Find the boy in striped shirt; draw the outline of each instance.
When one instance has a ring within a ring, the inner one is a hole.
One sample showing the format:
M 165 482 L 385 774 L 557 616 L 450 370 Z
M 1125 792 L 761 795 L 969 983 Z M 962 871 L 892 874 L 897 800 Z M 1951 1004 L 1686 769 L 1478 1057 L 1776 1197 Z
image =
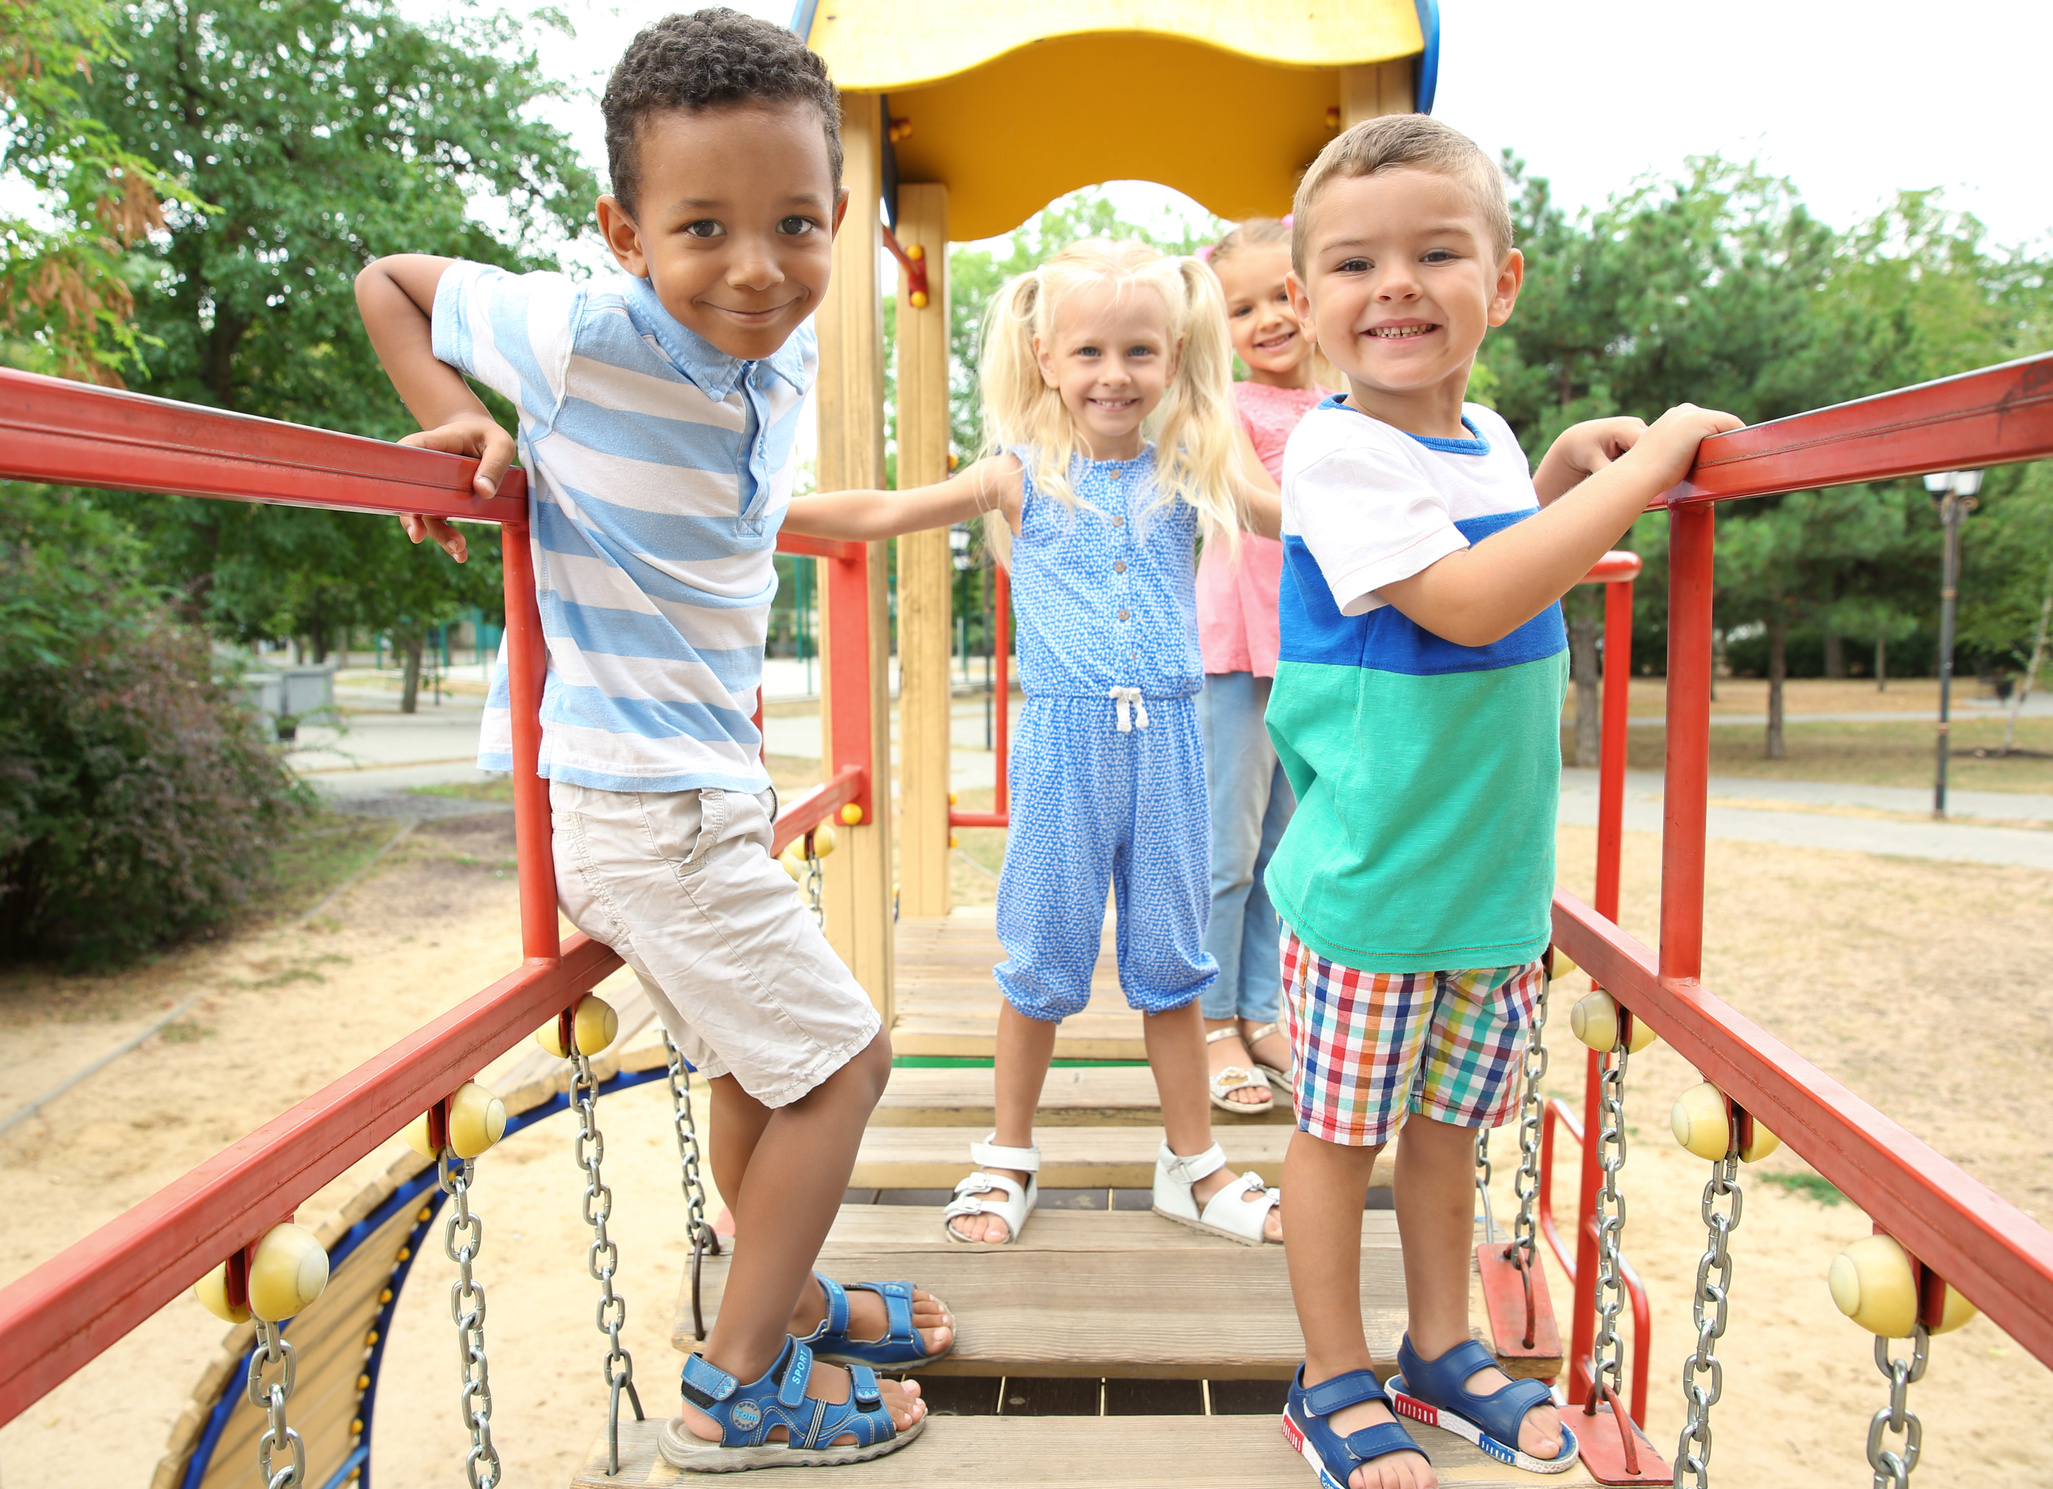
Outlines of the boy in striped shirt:
M 924 1422 L 917 1384 L 878 1382 L 871 1366 L 904 1368 L 947 1352 L 953 1324 L 941 1302 L 902 1283 L 843 1288 L 810 1272 L 848 1182 L 861 1132 L 890 1074 L 891 1048 L 872 1005 L 794 898 L 789 880 L 768 853 L 775 802 L 752 721 L 775 578 L 773 548 L 792 489 L 794 436 L 818 359 L 809 323 L 828 286 L 831 241 L 845 207 L 837 96 L 823 65 L 792 33 L 725 9 L 667 18 L 634 38 L 603 98 L 613 192 L 597 202 L 598 226 L 623 273 L 591 282 L 412 254 L 376 260 L 358 278 L 359 307 L 384 366 L 424 431 L 405 442 L 478 457 L 477 490 L 489 495 L 517 453 L 528 475 L 533 559 L 548 656 L 540 769 L 550 782 L 557 888 L 565 913 L 633 966 L 665 1024 L 713 1089 L 712 1166 L 740 1238 L 713 1334 L 685 1368 L 682 1415 L 663 1432 L 663 1454 L 678 1466 L 719 1469 L 855 1461 L 901 1446 Z M 479 767 L 511 768 L 510 718 L 503 665 L 488 700 Z M 520 411 L 517 447 L 464 383 L 466 374 L 506 395 Z M 465 539 L 438 519 L 407 518 L 409 532 L 465 559 Z

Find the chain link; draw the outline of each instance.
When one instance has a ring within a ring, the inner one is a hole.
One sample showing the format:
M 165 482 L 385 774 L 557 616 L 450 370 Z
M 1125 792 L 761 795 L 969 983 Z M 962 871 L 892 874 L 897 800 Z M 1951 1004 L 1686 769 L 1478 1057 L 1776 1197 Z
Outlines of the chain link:
M 1740 1222 L 1743 1194 L 1736 1181 L 1738 1166 L 1738 1134 L 1734 1123 L 1726 1156 L 1714 1164 L 1702 1198 L 1701 1214 L 1709 1236 L 1706 1252 L 1700 1261 L 1692 1312 L 1697 1334 L 1696 1348 L 1683 1367 L 1682 1383 L 1686 1404 L 1686 1423 L 1679 1439 L 1673 1483 L 1680 1489 L 1689 1475 L 1696 1489 L 1707 1489 L 1712 1442 L 1710 1411 L 1722 1396 L 1722 1363 L 1714 1354 L 1714 1345 L 1726 1330 L 1732 1267 L 1728 1240 Z M 1729 1201 L 1729 1210 L 1720 1210 L 1720 1201 Z
M 444 1148 L 438 1158 L 438 1184 L 453 1201 L 445 1234 L 445 1251 L 458 1268 L 458 1281 L 451 1286 L 451 1314 L 456 1325 L 464 1382 L 458 1402 L 473 1442 L 464 1467 L 471 1489 L 492 1489 L 501 1482 L 502 1470 L 491 1432 L 492 1402 L 483 1329 L 486 1311 L 485 1294 L 474 1279 L 472 1268 L 482 1244 L 482 1221 L 470 1211 L 468 1194 L 476 1173 L 473 1161 L 456 1159 L 452 1149 Z
M 1873 1489 L 1907 1489 L 1909 1476 L 1918 1463 L 1921 1450 L 1922 1428 L 1919 1418 L 1907 1408 L 1907 1387 L 1921 1379 L 1927 1366 L 1929 1335 L 1927 1327 L 1921 1322 L 1914 1327 L 1912 1360 L 1892 1359 L 1889 1339 L 1877 1335 L 1874 1348 L 1876 1365 L 1890 1382 L 1890 1404 L 1872 1417 L 1867 1442 L 1867 1456 L 1873 1472 Z M 1885 1433 L 1902 1434 L 1901 1451 L 1883 1448 Z
M 255 1323 L 257 1340 L 249 1361 L 246 1388 L 250 1404 L 266 1414 L 267 1424 L 257 1448 L 261 1476 L 267 1489 L 289 1489 L 304 1482 L 306 1463 L 305 1449 L 300 1434 L 286 1423 L 286 1405 L 295 1386 L 296 1356 L 292 1345 L 284 1339 L 280 1324 L 259 1319 Z M 274 1471 L 273 1456 L 280 1447 L 289 1450 L 291 1463 Z M 263 1378 L 266 1365 L 278 1365 L 278 1377 L 266 1385 Z
M 807 833 L 804 839 L 805 875 L 803 887 L 810 912 L 817 926 L 824 930 L 825 915 L 822 897 L 823 875 L 820 858 L 816 852 L 813 833 Z
M 1490 1191 L 1494 1170 L 1489 1154 L 1490 1128 L 1477 1129 L 1476 1140 L 1476 1187 L 1483 1224 L 1483 1238 L 1486 1243 L 1495 1241 L 1498 1236 Z
M 1540 1179 L 1539 1164 L 1543 1109 L 1541 1085 L 1550 1064 L 1544 1040 L 1552 975 L 1547 960 L 1541 961 L 1541 987 L 1526 1047 L 1522 1074 L 1523 1094 L 1519 1137 L 1520 1163 L 1514 1178 L 1514 1190 L 1519 1202 L 1514 1228 L 1514 1245 L 1520 1254 L 1518 1261 L 1523 1270 L 1538 1266 L 1537 1205 Z
M 680 1160 L 683 1192 L 688 1211 L 688 1230 L 691 1241 L 691 1277 L 694 1338 L 702 1343 L 706 1337 L 700 1289 L 701 1262 L 705 1254 L 720 1255 L 719 1239 L 706 1217 L 706 1195 L 700 1171 L 700 1151 L 684 1059 L 666 1028 L 663 1033 Z
M 618 1264 L 618 1246 L 608 1236 L 607 1225 L 612 1210 L 612 1192 L 601 1176 L 604 1142 L 597 1120 L 597 1083 L 589 1058 L 573 1044 L 571 1101 L 580 1121 L 575 1144 L 576 1161 L 587 1179 L 583 1199 L 585 1222 L 592 1228 L 593 1239 L 588 1249 L 588 1270 L 602 1290 L 596 1317 L 597 1326 L 610 1345 L 601 1373 L 609 1386 L 609 1416 L 608 1421 L 609 1475 L 619 1472 L 618 1424 L 621 1392 L 626 1391 L 637 1421 L 644 1417 L 634 1383 L 632 1355 L 621 1346 L 620 1333 L 625 1321 L 625 1302 L 612 1285 Z
M 1621 1245 L 1627 1207 L 1617 1179 L 1628 1157 L 1624 1118 L 1624 1085 L 1630 1053 L 1622 1033 L 1601 1075 L 1599 1108 L 1598 1160 L 1602 1178 L 1593 1207 L 1598 1243 L 1598 1269 L 1594 1298 L 1599 1318 L 1592 1354 L 1593 1385 L 1607 1385 L 1615 1397 L 1624 1398 L 1624 1345 L 1617 1324 L 1625 1302 Z

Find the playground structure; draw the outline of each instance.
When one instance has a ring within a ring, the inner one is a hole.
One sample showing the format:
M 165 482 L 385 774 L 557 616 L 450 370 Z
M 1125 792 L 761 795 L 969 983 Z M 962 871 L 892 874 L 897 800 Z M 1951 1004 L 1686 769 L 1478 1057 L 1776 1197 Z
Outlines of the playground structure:
M 1610 999 L 1577 1010 L 1591 1052 L 1583 1113 L 1541 1102 L 1530 1063 L 1514 1239 L 1484 1237 L 1478 1276 L 1500 1359 L 1514 1374 L 1565 1375 L 1585 1467 L 1556 1483 L 1708 1483 L 1718 1344 L 1735 1263 L 1740 1161 L 1773 1132 L 1874 1220 L 1880 1236 L 1832 1266 L 1833 1293 L 1875 1337 L 1888 1399 L 1866 1444 L 1880 1484 L 1907 1480 L 1921 1433 L 1907 1397 L 1935 1332 L 1973 1305 L 2053 1368 L 2053 1236 L 1701 986 L 1714 512 L 1717 501 L 2053 456 L 2053 354 L 1718 437 L 1664 504 L 1671 524 L 1666 805 L 1659 954 L 1615 923 L 1632 569 L 1625 558 L 1590 575 L 1609 589 L 1596 903 L 1556 892 L 1554 942 Z M 473 1484 L 503 1482 L 491 1443 L 482 1297 L 491 1267 L 466 1219 L 480 1069 L 542 1028 L 568 1056 L 533 1057 L 500 1096 L 502 1135 L 558 1110 L 576 1110 L 613 1409 L 578 1485 L 667 1483 L 620 1351 L 596 1139 L 598 1095 L 667 1073 L 675 1096 L 693 1262 L 682 1286 L 675 1342 L 688 1349 L 717 1308 L 724 1267 L 698 1192 L 687 1071 L 663 1045 L 579 1036 L 598 1011 L 586 995 L 620 964 L 607 948 L 558 932 L 545 785 L 536 775 L 542 652 L 520 473 L 489 501 L 469 495 L 470 461 L 21 374 L 0 373 L 0 477 L 499 523 L 505 557 L 523 965 L 0 1292 L 0 1421 L 8 1421 L 185 1290 L 211 1276 L 226 1310 L 249 1308 L 159 1483 L 226 1486 L 259 1475 L 270 1486 L 368 1483 L 378 1367 L 395 1300 L 442 1204 L 453 1208 L 443 1243 L 465 1289 L 463 1406 Z M 947 464 L 947 238 L 1001 230 L 1060 190 L 1111 175 L 1151 175 L 1227 212 L 1275 211 L 1302 154 L 1246 198 L 1213 192 L 1173 161 L 1070 158 L 1022 134 L 1016 199 L 945 150 L 1001 123 L 999 103 L 1081 66 L 1080 38 L 1135 47 L 1121 65 L 1156 71 L 1236 47 L 1228 7 L 1179 6 L 1176 27 L 1142 25 L 1158 7 L 1106 2 L 1083 25 L 1080 6 L 1041 5 L 1030 22 L 1046 46 L 971 25 L 968 6 L 856 7 L 800 18 L 846 88 L 851 205 L 821 321 L 821 485 L 882 484 L 877 248 L 889 214 L 905 261 L 898 320 L 900 476 L 907 485 L 937 479 Z M 1017 1248 L 946 1246 L 931 1210 L 848 1204 L 821 1263 L 839 1276 L 913 1275 L 951 1301 L 964 1333 L 933 1376 L 1262 1382 L 1288 1374 L 1298 1348 L 1277 1248 L 1232 1248 L 1129 1211 L 1043 1212 Z M 823 784 L 783 808 L 773 852 L 794 847 L 835 944 L 907 1047 L 938 1038 L 907 1004 L 990 953 L 986 928 L 947 918 L 947 549 L 941 532 L 900 541 L 902 923 L 893 926 L 884 547 L 785 539 L 779 548 L 820 560 L 823 582 Z M 1645 1415 L 1647 1308 L 1620 1253 L 1626 1156 L 1621 1101 L 1630 1055 L 1651 1028 L 1713 1086 L 1690 1144 L 1711 1161 L 1690 1367 L 1690 1434 L 1674 1468 L 1626 1420 Z M 1189 1480 L 1232 1461 L 1236 1483 L 1296 1485 L 1303 1475 L 1263 1416 L 1051 1418 L 939 1417 L 923 1443 L 854 1472 L 860 1483 L 959 1483 L 973 1458 L 990 1482 L 1088 1485 Z M 1282 62 L 1243 46 L 1232 64 L 1291 75 L 1325 129 L 1427 98 L 1432 72 L 1412 62 L 1431 42 L 1408 3 L 1350 10 L 1392 53 L 1347 52 L 1338 21 Z M 1050 1079 L 1044 1185 L 1144 1188 L 1155 1138 L 1145 1072 L 1077 1069 Z M 946 1187 L 990 1109 L 987 1072 L 901 1069 L 866 1138 L 857 1187 Z M 415 1125 L 427 1155 L 405 1157 L 317 1234 L 329 1281 L 272 1306 L 275 1262 L 311 1284 L 312 1254 L 284 1226 L 309 1195 Z M 1365 1215 L 1363 1306 L 1381 1340 L 1402 1312 L 1388 1216 Z M 1570 1240 L 1552 1218 L 1552 1140 L 1563 1124 L 1586 1138 Z M 1574 1282 L 1568 1349 L 1542 1347 L 1554 1314 L 1532 1262 L 1545 1236 Z M 1447 1485 L 1525 1481 L 1444 1435 L 1421 1429 Z M 1130 1015 L 1090 1013 L 1061 1053 L 1131 1057 L 1140 1043 Z M 881 33 L 924 36 L 927 73 L 899 75 L 852 18 L 893 12 Z M 1287 1125 L 1249 1122 L 1221 1130 L 1235 1162 L 1275 1163 Z M 943 1053 L 988 1053 L 988 1038 L 957 1012 Z M 1629 1302 L 1639 1321 L 1629 1373 L 1620 1324 Z M 668 1370 L 656 1371 L 650 1411 L 669 1411 Z M 1198 1311 L 1223 1293 L 1231 1315 Z M 1188 1295 L 1158 1286 L 1174 1268 Z

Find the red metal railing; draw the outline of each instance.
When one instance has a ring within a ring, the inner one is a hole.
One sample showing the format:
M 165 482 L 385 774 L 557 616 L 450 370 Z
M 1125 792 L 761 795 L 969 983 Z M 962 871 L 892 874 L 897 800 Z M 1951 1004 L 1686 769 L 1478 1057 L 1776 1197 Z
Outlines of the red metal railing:
M 993 685 L 994 805 L 990 812 L 951 810 L 949 817 L 950 827 L 1009 827 L 1008 779 L 1011 616 L 1008 567 L 1001 564 L 994 568 L 992 637 L 994 678 Z
M 394 514 L 413 512 L 500 524 L 502 534 L 524 965 L 299 1104 L 0 1291 L 0 1424 L 11 1419 L 234 1253 L 248 1247 L 318 1190 L 575 1001 L 621 964 L 613 951 L 578 934 L 559 942 L 546 783 L 537 773 L 546 654 L 534 586 L 523 473 L 514 469 L 493 499 L 471 495 L 474 460 L 0 369 L 0 478 Z M 851 805 L 868 821 L 875 797 L 870 745 L 868 549 L 862 544 L 783 539 L 779 549 L 827 559 L 829 758 L 826 782 L 785 806 L 776 825 L 773 853 Z

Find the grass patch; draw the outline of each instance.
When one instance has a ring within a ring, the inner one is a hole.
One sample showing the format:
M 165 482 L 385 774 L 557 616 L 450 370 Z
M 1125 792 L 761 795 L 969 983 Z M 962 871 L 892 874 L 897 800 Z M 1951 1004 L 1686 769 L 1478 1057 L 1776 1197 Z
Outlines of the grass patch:
M 1831 1207 L 1842 1204 L 1845 1198 L 1841 1191 L 1820 1175 L 1806 1173 L 1767 1172 L 1756 1174 L 1757 1178 L 1780 1188 L 1789 1193 L 1811 1199 L 1822 1206 Z
M 266 919 L 304 914 L 347 878 L 364 867 L 398 830 L 398 824 L 389 820 L 357 817 L 317 810 L 279 844 L 272 861 L 273 881 L 270 890 L 250 907 L 254 919 Z
M 189 1016 L 168 1022 L 158 1032 L 160 1037 L 167 1042 L 175 1044 L 189 1044 L 214 1036 L 216 1030 Z
M 1927 788 L 1932 784 L 1935 761 L 1934 720 L 1914 718 L 1901 721 L 1793 723 L 1785 725 L 1786 759 L 1770 761 L 1763 756 L 1765 732 L 1762 726 L 1716 725 L 1709 731 L 1711 774 L 1745 778 Z M 2034 754 L 1993 755 L 2002 744 L 2003 722 L 1999 717 L 1954 717 L 1948 782 L 1952 789 L 2053 794 L 2053 719 L 2032 716 L 2018 720 L 2015 745 Z M 1631 769 L 1657 771 L 1664 767 L 1665 728 L 1636 726 L 1629 731 L 1628 764 Z M 1573 760 L 1573 730 L 1563 730 L 1564 757 Z
M 489 803 L 510 805 L 514 799 L 512 778 L 508 776 L 480 781 L 427 785 L 408 788 L 411 793 Z

